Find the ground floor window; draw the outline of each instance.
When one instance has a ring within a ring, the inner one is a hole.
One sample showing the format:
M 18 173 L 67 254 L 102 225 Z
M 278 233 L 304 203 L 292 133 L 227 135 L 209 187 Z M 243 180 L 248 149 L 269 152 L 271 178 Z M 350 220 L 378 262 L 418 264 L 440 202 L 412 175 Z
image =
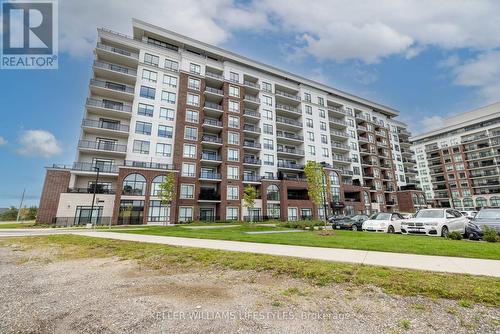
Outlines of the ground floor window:
M 226 219 L 229 220 L 237 220 L 238 218 L 238 208 L 236 207 L 227 207 L 226 211 Z
M 216 209 L 214 208 L 200 208 L 200 220 L 203 221 L 215 221 L 216 219 Z
M 310 219 L 312 219 L 312 209 L 301 209 L 301 219 L 305 220 Z
M 121 200 L 120 205 L 118 221 L 119 224 L 143 224 L 144 208 L 144 201 L 140 200 Z
M 267 204 L 267 214 L 270 219 L 279 219 L 280 217 L 280 204 L 274 203 L 271 203 Z
M 193 221 L 193 208 L 191 207 L 180 207 L 179 210 L 179 222 L 186 222 Z
M 298 220 L 298 210 L 297 208 L 289 207 L 288 210 L 288 220 L 290 221 L 294 221 Z
M 170 209 L 169 205 L 165 204 L 161 204 L 161 200 L 151 200 L 150 203 L 148 214 L 148 221 L 151 222 L 167 222 L 171 219 L 169 219 L 170 213 Z
M 318 215 L 319 219 L 325 219 L 325 212 L 324 207 L 319 207 L 318 210 Z
M 94 206 L 93 211 L 91 206 L 77 206 L 76 211 L 74 223 L 76 225 L 83 225 L 91 223 L 94 224 L 98 224 L 101 222 L 102 216 L 103 207 L 101 206 Z M 92 216 L 91 214 L 92 211 Z

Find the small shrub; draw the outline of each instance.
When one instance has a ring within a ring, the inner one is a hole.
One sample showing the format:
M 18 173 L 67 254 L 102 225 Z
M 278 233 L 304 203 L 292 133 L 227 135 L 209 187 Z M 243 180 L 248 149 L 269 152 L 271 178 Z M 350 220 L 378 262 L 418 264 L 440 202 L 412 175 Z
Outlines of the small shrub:
M 463 237 L 461 233 L 457 231 L 453 231 L 448 234 L 448 238 L 452 240 L 462 240 Z
M 487 241 L 488 242 L 497 242 L 499 238 L 498 237 L 496 229 L 486 226 L 484 227 L 483 236 L 483 240 Z
M 464 299 L 460 299 L 458 303 L 461 307 L 468 308 L 472 306 L 472 302 L 468 300 Z
M 406 319 L 399 321 L 400 326 L 404 329 L 407 330 L 409 330 L 411 327 L 411 321 Z

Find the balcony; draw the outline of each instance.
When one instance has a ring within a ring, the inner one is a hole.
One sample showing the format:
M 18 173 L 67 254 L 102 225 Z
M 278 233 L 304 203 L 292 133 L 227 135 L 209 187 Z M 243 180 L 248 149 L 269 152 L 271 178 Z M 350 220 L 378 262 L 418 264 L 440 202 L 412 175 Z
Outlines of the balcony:
M 348 145 L 340 143 L 332 142 L 331 146 L 332 150 L 332 151 L 343 152 L 350 151 L 350 147 Z
M 261 128 L 257 127 L 253 125 L 248 124 L 244 124 L 243 129 L 243 131 L 249 133 L 253 134 L 257 134 L 260 135 L 261 133 Z
M 256 96 L 249 95 L 245 95 L 244 98 L 244 102 L 247 102 L 251 104 L 256 105 L 258 106 L 260 103 L 260 99 Z
M 125 160 L 123 165 L 127 167 L 142 168 L 148 169 L 167 170 L 174 170 L 175 168 L 176 167 L 172 164 L 157 163 L 153 162 L 137 161 L 129 160 Z
M 132 111 L 132 105 L 126 103 L 114 101 L 107 100 L 103 99 L 103 100 L 91 98 L 86 99 L 86 106 L 88 110 L 94 113 L 105 116 L 110 117 L 114 117 L 130 119 Z
M 332 117 L 329 117 L 329 122 L 331 127 L 333 128 L 344 129 L 347 127 L 347 123 L 344 120 Z
M 260 183 L 262 178 L 261 176 L 253 175 L 244 175 L 243 178 L 243 182 L 246 183 Z
M 340 107 L 333 107 L 329 106 L 327 109 L 330 115 L 331 114 L 337 116 L 345 116 L 346 114 L 346 112 Z
M 345 164 L 349 164 L 353 161 L 349 158 L 344 157 L 340 156 L 334 155 L 333 154 L 332 159 L 334 163 Z
M 218 193 L 214 191 L 205 191 L 202 189 L 198 197 L 198 202 L 220 202 L 221 198 L 221 195 Z
M 257 151 L 261 149 L 261 144 L 259 143 L 248 141 L 244 141 L 243 146 L 245 148 L 250 150 Z
M 222 162 L 222 158 L 220 155 L 212 153 L 202 153 L 200 157 L 202 162 L 209 164 L 214 164 L 216 165 L 221 163 Z
M 134 95 L 134 87 L 129 85 L 121 84 L 102 80 L 96 79 L 90 79 L 90 90 L 93 94 L 114 99 L 129 101 L 133 101 Z
M 293 119 L 285 117 L 280 116 L 276 116 L 276 124 L 281 126 L 279 127 L 295 130 L 303 127 L 303 123 Z
M 205 95 L 211 95 L 220 98 L 224 96 L 224 91 L 219 89 L 214 88 L 207 86 L 206 86 L 204 91 Z
M 276 89 L 275 94 L 276 99 L 283 99 L 286 101 L 300 102 L 301 100 L 300 96 L 293 94 L 288 93 L 281 91 L 277 90 Z
M 304 168 L 304 165 L 294 163 L 286 162 L 278 162 L 277 167 L 281 169 L 301 170 L 305 169 Z
M 80 140 L 78 143 L 78 148 L 82 151 L 91 152 L 98 151 L 102 151 L 124 155 L 126 154 L 127 149 L 126 145 L 116 144 L 118 143 L 106 142 L 91 141 L 85 140 Z
M 243 114 L 244 116 L 249 117 L 260 120 L 261 116 L 262 115 L 258 112 L 254 110 L 248 109 L 244 109 Z
M 201 172 L 198 179 L 203 180 L 220 181 L 221 181 L 222 178 L 220 173 L 213 173 Z
M 345 139 L 349 138 L 349 134 L 348 133 L 343 131 L 338 131 L 332 130 L 330 131 L 330 135 L 332 138 L 339 139 Z
M 82 122 L 82 126 L 87 133 L 92 133 L 98 135 L 113 135 L 121 137 L 128 137 L 129 131 L 129 125 L 123 125 L 117 122 L 102 121 L 98 120 L 84 119 Z
M 223 141 L 222 138 L 214 136 L 207 135 L 203 135 L 201 141 L 201 143 L 207 146 L 216 146 L 214 147 L 222 146 Z
M 129 51 L 124 49 L 115 47 L 101 43 L 97 43 L 95 51 L 99 59 L 112 63 L 119 62 L 127 66 L 132 67 L 137 66 L 139 58 L 139 54 L 134 52 Z
M 297 149 L 297 148 L 292 149 L 284 147 L 278 147 L 277 149 L 277 153 L 280 155 L 288 155 L 299 156 L 303 156 L 305 155 L 305 151 L 301 149 Z
M 224 80 L 224 76 L 221 74 L 216 73 L 208 71 L 205 71 L 205 76 L 208 78 L 213 79 L 218 82 L 223 82 Z
M 203 127 L 206 128 L 213 128 L 217 130 L 218 130 L 222 129 L 223 125 L 224 124 L 220 121 L 216 119 L 208 118 L 204 118 L 203 123 Z
M 92 172 L 94 175 L 96 171 L 95 167 L 99 168 L 99 172 L 102 173 L 107 173 L 114 174 L 118 173 L 118 168 L 116 165 L 112 164 L 99 164 L 88 162 L 74 162 L 71 168 L 73 171 L 82 172 Z
M 303 136 L 295 134 L 287 133 L 279 131 L 277 131 L 276 134 L 277 139 L 280 140 L 291 142 L 303 142 L 304 140 Z
M 94 71 L 95 75 L 100 77 L 107 78 L 114 81 L 127 83 L 128 84 L 135 84 L 136 80 L 137 72 L 134 68 L 114 64 L 101 61 L 97 60 L 93 62 Z
M 262 161 L 260 159 L 256 158 L 248 157 L 244 157 L 243 162 L 243 164 L 250 165 L 262 165 Z
M 210 111 L 218 113 L 223 113 L 223 106 L 215 103 L 209 102 L 205 102 L 204 106 L 204 110 L 206 111 Z
M 462 139 L 462 144 L 463 144 L 480 140 L 484 140 L 488 139 L 488 135 L 486 134 L 481 134 L 479 135 L 470 136 L 463 138 Z
M 260 90 L 260 85 L 258 83 L 247 80 L 244 80 L 243 85 L 248 89 L 246 90 L 251 90 L 255 92 Z
M 275 107 L 276 111 L 279 111 L 296 115 L 302 115 L 302 112 L 296 107 L 294 107 L 286 105 L 276 103 L 276 105 Z
M 86 188 L 68 188 L 66 192 L 69 193 L 74 193 L 93 194 L 94 192 L 94 187 L 90 187 Z M 96 190 L 95 188 L 95 193 L 98 194 L 114 194 L 117 192 L 113 189 L 103 188 L 98 186 Z

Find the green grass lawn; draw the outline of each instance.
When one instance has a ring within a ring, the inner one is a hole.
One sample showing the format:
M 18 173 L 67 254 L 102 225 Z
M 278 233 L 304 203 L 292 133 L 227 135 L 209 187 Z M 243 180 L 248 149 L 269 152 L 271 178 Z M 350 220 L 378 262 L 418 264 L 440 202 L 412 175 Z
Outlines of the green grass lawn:
M 35 221 L 27 221 L 25 222 L 0 222 L 0 229 L 4 229 L 21 228 L 30 228 L 35 226 L 36 225 Z M 43 226 L 46 227 L 48 226 Z
M 415 236 L 364 232 L 342 231 L 334 231 L 334 235 L 324 236 L 317 232 L 310 231 L 295 233 L 250 235 L 243 232 L 256 231 L 267 231 L 285 229 L 280 227 L 252 226 L 248 224 L 244 224 L 237 227 L 214 229 L 191 229 L 180 226 L 170 227 L 147 227 L 137 230 L 123 231 L 123 233 L 143 234 L 197 238 L 241 241 L 309 246 L 366 250 L 392 252 L 463 257 L 490 259 L 500 260 L 500 243 L 490 243 L 462 240 L 450 240 L 439 237 Z
M 390 294 L 413 296 L 417 295 L 435 298 L 444 298 L 457 300 L 464 303 L 479 303 L 496 306 L 500 306 L 500 279 L 491 277 L 438 273 L 353 264 L 336 263 L 324 261 L 266 255 L 172 246 L 95 238 L 72 235 L 53 235 L 38 237 L 0 239 L 0 246 L 8 247 L 12 245 L 16 250 L 31 250 L 37 253 L 50 254 L 50 260 L 42 257 L 42 261 L 67 260 L 83 258 L 110 257 L 137 260 L 143 265 L 156 269 L 195 270 L 224 269 L 266 271 L 278 276 L 286 276 L 304 280 L 313 284 L 324 286 L 339 283 L 347 284 L 352 287 L 375 286 Z M 50 249 L 50 253 L 38 251 L 43 249 Z M 33 254 L 26 257 L 33 260 Z M 332 285 L 332 294 L 336 287 Z

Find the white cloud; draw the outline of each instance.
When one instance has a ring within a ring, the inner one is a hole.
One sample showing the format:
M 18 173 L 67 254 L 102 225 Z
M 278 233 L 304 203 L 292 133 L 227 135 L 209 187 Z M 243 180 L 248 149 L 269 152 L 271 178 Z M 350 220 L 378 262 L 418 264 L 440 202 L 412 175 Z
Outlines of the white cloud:
M 437 116 L 433 116 L 425 117 L 418 123 L 420 123 L 420 127 L 424 133 L 425 132 L 430 131 L 439 128 L 443 126 L 444 122 L 444 118 L 436 115 Z
M 0 146 L 7 144 L 7 140 L 5 139 L 1 136 L 0 137 Z
M 31 157 L 39 157 L 48 158 L 62 153 L 62 149 L 59 144 L 54 135 L 48 131 L 40 130 L 25 130 L 21 135 L 19 139 L 20 148 L 17 151 L 18 154 Z

